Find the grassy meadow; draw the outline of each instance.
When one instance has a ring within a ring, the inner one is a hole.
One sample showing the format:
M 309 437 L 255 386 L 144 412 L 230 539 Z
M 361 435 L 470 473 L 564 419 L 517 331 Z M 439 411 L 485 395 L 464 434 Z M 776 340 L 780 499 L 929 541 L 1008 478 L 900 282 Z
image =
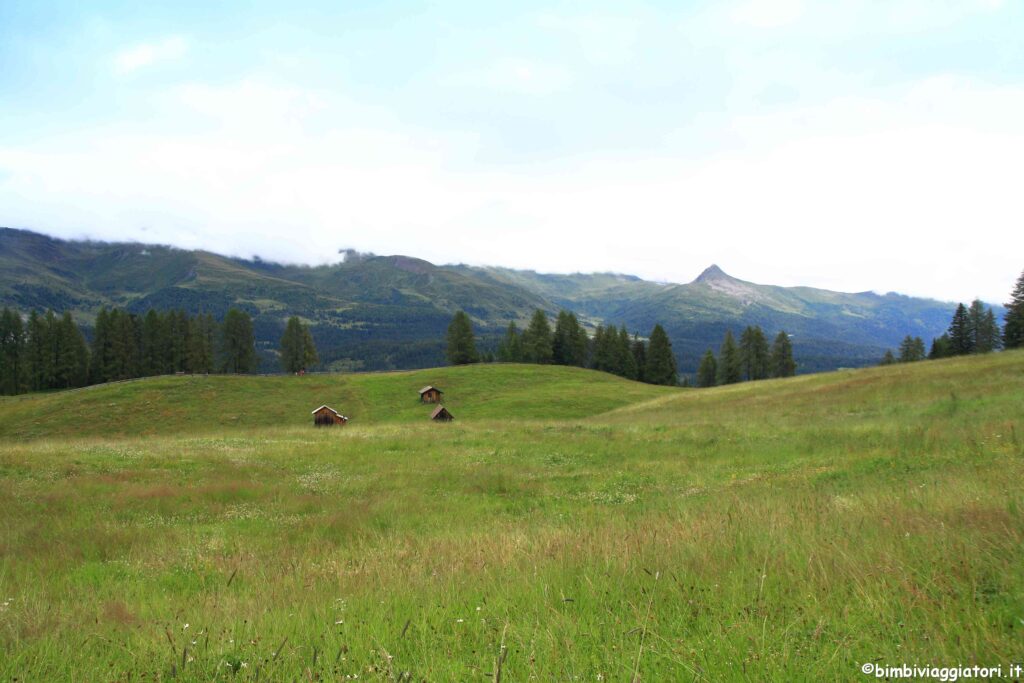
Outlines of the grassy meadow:
M 292 377 L 166 377 L 0 401 L 0 680 L 143 681 L 168 680 L 655 681 L 867 680 L 862 663 L 1005 666 L 1024 657 L 1024 352 L 812 375 L 705 390 L 661 389 L 575 368 L 499 365 L 381 374 Z M 456 422 L 432 424 L 415 391 L 427 383 L 441 385 Z M 308 411 L 325 402 L 353 419 L 345 428 L 313 429 Z

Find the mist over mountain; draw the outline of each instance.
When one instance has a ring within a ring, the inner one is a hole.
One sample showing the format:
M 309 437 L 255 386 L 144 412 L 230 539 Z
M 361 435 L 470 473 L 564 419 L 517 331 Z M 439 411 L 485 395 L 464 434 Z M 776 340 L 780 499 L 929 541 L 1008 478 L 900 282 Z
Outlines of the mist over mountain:
M 309 322 L 324 365 L 334 369 L 393 369 L 423 367 L 444 364 L 444 332 L 453 313 L 461 308 L 471 316 L 483 350 L 491 349 L 510 320 L 523 325 L 537 307 L 555 315 L 562 307 L 576 312 L 587 325 L 625 325 L 630 332 L 645 335 L 660 322 L 671 337 L 682 373 L 692 373 L 706 348 L 717 349 L 727 328 L 736 333 L 748 325 L 760 325 L 770 336 L 783 329 L 791 334 L 800 373 L 873 364 L 908 333 L 929 340 L 945 331 L 956 303 L 874 292 L 844 293 L 806 287 L 782 287 L 746 282 L 713 265 L 688 284 L 655 283 L 628 275 L 605 273 L 548 274 L 497 267 L 441 266 L 406 255 L 379 256 L 344 250 L 342 263 L 310 267 L 228 257 L 208 252 L 145 244 L 63 240 L 28 231 L 2 228 L 0 232 L 0 304 L 21 310 L 40 309 L 70 310 L 88 331 L 99 308 L 117 306 L 139 314 L 151 309 L 181 308 L 190 313 L 209 312 L 220 318 L 233 305 L 252 314 L 262 371 L 278 370 L 275 350 L 288 316 L 297 314 Z

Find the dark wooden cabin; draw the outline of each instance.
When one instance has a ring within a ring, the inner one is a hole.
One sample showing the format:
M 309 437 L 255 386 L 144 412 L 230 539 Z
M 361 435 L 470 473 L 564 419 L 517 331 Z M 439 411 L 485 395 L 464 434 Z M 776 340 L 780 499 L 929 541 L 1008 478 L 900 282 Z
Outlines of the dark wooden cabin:
M 449 422 L 454 420 L 453 415 L 443 406 L 438 405 L 431 415 L 431 420 Z
M 439 403 L 441 399 L 442 390 L 429 385 L 419 390 L 420 399 L 422 403 Z
M 339 425 L 344 426 L 349 419 L 326 405 L 323 405 L 313 411 L 314 425 L 318 427 Z

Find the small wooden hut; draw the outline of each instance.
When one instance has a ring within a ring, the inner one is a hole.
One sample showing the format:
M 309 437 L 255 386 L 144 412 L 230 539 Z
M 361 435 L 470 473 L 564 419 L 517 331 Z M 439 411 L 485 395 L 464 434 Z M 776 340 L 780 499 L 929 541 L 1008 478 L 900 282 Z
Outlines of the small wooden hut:
M 439 389 L 433 386 L 428 385 L 419 391 L 420 399 L 421 403 L 439 403 L 441 399 L 442 390 Z
M 431 420 L 438 421 L 449 422 L 454 420 L 453 416 L 444 406 L 438 405 L 431 414 Z
M 314 425 L 318 427 L 339 425 L 343 426 L 347 423 L 348 418 L 342 415 L 327 405 L 323 405 L 312 411 L 314 421 Z

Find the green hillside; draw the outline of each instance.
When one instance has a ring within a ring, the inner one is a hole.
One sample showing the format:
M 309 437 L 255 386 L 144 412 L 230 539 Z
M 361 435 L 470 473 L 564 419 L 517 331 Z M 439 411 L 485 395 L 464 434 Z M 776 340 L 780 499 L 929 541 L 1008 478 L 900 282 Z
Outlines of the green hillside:
M 418 390 L 430 383 L 444 390 L 444 404 L 460 421 L 513 420 L 559 420 L 583 418 L 631 403 L 682 391 L 625 380 L 608 374 L 568 367 L 497 364 L 477 366 L 447 367 L 407 372 L 258 377 L 254 376 L 172 376 L 141 379 L 68 391 L 0 398 L 0 438 L 65 438 L 91 435 L 124 436 L 303 427 L 311 423 L 310 411 L 326 403 L 351 419 L 351 426 L 426 421 L 430 411 L 418 401 Z
M 0 401 L 0 680 L 648 680 L 859 680 L 863 664 L 1004 665 L 1020 661 L 1024 590 L 1024 352 L 1015 352 L 759 382 L 707 390 L 657 389 L 586 371 L 533 366 L 488 366 L 360 376 L 164 378 Z M 458 419 L 452 424 L 429 424 L 414 392 L 426 382 L 441 384 Z M 325 400 L 354 417 L 347 428 L 315 429 L 307 412 Z
M 73 311 L 79 322 L 89 326 L 100 306 L 120 306 L 141 314 L 149 308 L 182 308 L 191 313 L 208 312 L 220 317 L 233 305 L 251 313 L 264 372 L 278 370 L 275 349 L 288 316 L 297 314 L 309 322 L 324 364 L 329 368 L 374 370 L 428 367 L 444 363 L 444 332 L 453 313 L 461 308 L 471 315 L 483 350 L 493 350 L 510 319 L 524 323 L 537 307 L 554 314 L 562 307 L 576 312 L 592 327 L 600 323 L 628 326 L 629 331 L 645 335 L 659 322 L 672 338 L 682 372 L 692 373 L 707 347 L 717 348 L 726 329 L 737 332 L 747 325 L 760 324 L 770 336 L 782 328 L 793 334 L 794 352 L 801 372 L 871 365 L 909 333 L 929 340 L 947 329 L 955 304 L 892 294 L 841 293 L 804 287 L 786 288 L 750 283 L 730 276 L 713 266 L 689 284 L 652 283 L 633 276 L 607 273 L 554 275 L 500 268 L 436 265 L 412 257 L 351 254 L 341 263 L 316 267 L 293 266 L 152 245 L 65 241 L 30 232 L 0 228 L 0 305 L 13 306 L 24 312 L 34 307 Z

